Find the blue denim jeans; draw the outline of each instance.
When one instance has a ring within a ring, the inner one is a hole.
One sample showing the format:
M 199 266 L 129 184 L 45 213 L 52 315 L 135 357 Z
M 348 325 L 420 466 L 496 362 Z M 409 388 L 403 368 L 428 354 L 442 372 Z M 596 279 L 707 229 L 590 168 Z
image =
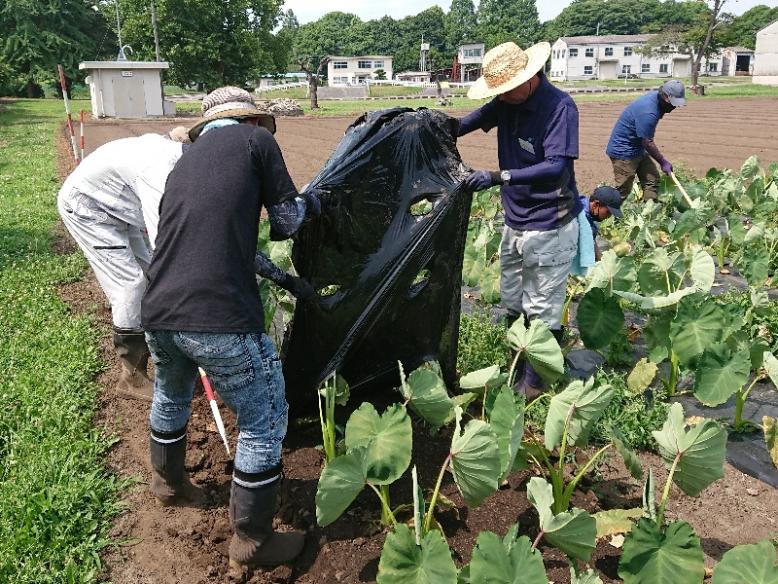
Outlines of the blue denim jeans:
M 235 457 L 236 480 L 242 476 L 243 482 L 256 483 L 280 470 L 282 444 L 287 429 L 288 407 L 281 364 L 273 342 L 264 334 L 205 333 L 195 332 L 146 331 L 146 339 L 156 367 L 155 387 L 150 419 L 152 435 L 170 435 L 182 430 L 190 417 L 193 392 L 198 373 L 198 366 L 204 369 L 214 389 L 225 403 L 236 415 L 239 432 L 237 450 Z

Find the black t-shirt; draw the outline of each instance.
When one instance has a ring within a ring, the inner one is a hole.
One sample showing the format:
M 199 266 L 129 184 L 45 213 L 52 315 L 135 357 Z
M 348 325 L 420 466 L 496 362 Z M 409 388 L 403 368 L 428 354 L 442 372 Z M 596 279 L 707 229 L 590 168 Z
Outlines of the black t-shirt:
M 155 253 L 148 272 L 149 283 L 142 302 L 142 324 L 148 330 L 174 330 L 204 332 L 251 333 L 264 331 L 264 316 L 255 276 L 254 265 L 261 207 L 275 205 L 297 194 L 276 141 L 267 129 L 242 124 L 213 129 L 201 136 L 181 158 L 168 178 L 160 209 L 160 220 Z

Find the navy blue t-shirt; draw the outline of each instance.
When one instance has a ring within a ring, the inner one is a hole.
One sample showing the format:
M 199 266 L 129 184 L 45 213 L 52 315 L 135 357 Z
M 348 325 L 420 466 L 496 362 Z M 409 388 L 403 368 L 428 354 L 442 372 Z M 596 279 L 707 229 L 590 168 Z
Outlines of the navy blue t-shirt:
M 652 91 L 632 102 L 624 109 L 612 131 L 606 150 L 607 155 L 611 158 L 623 160 L 631 160 L 642 156 L 646 153 L 643 143 L 643 138 L 653 140 L 657 126 L 661 116 L 658 91 Z
M 581 209 L 579 202 L 574 170 L 574 160 L 579 157 L 578 122 L 578 112 L 576 104 L 569 95 L 555 87 L 541 74 L 541 85 L 526 102 L 516 105 L 505 103 L 496 98 L 486 104 L 467 118 L 486 132 L 496 126 L 498 130 L 498 149 L 499 167 L 503 170 L 522 169 L 542 162 L 551 158 L 564 158 L 565 170 L 556 182 L 545 182 L 526 185 L 503 185 L 501 191 L 506 224 L 513 229 L 546 231 L 564 226 L 577 216 Z

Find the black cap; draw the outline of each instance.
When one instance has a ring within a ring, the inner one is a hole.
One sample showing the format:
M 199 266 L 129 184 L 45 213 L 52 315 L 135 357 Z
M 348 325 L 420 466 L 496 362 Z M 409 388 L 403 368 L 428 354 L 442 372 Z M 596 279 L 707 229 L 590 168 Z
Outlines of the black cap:
M 624 216 L 621 209 L 622 200 L 619 191 L 612 187 L 608 186 L 600 186 L 595 189 L 590 198 L 604 204 L 608 209 L 611 215 L 616 218 L 620 218 Z

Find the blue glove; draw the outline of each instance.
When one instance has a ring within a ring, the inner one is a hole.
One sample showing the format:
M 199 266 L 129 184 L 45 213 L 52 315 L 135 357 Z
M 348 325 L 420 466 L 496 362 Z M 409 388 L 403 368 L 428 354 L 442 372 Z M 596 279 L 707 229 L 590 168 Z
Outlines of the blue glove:
M 306 218 L 318 216 L 321 214 L 322 208 L 321 199 L 324 193 L 323 191 L 316 189 L 311 189 L 299 194 L 305 200 L 306 206 Z
M 483 170 L 478 170 L 469 175 L 464 181 L 465 187 L 473 191 L 478 191 L 483 190 L 500 183 L 501 181 L 499 172 L 491 172 Z

